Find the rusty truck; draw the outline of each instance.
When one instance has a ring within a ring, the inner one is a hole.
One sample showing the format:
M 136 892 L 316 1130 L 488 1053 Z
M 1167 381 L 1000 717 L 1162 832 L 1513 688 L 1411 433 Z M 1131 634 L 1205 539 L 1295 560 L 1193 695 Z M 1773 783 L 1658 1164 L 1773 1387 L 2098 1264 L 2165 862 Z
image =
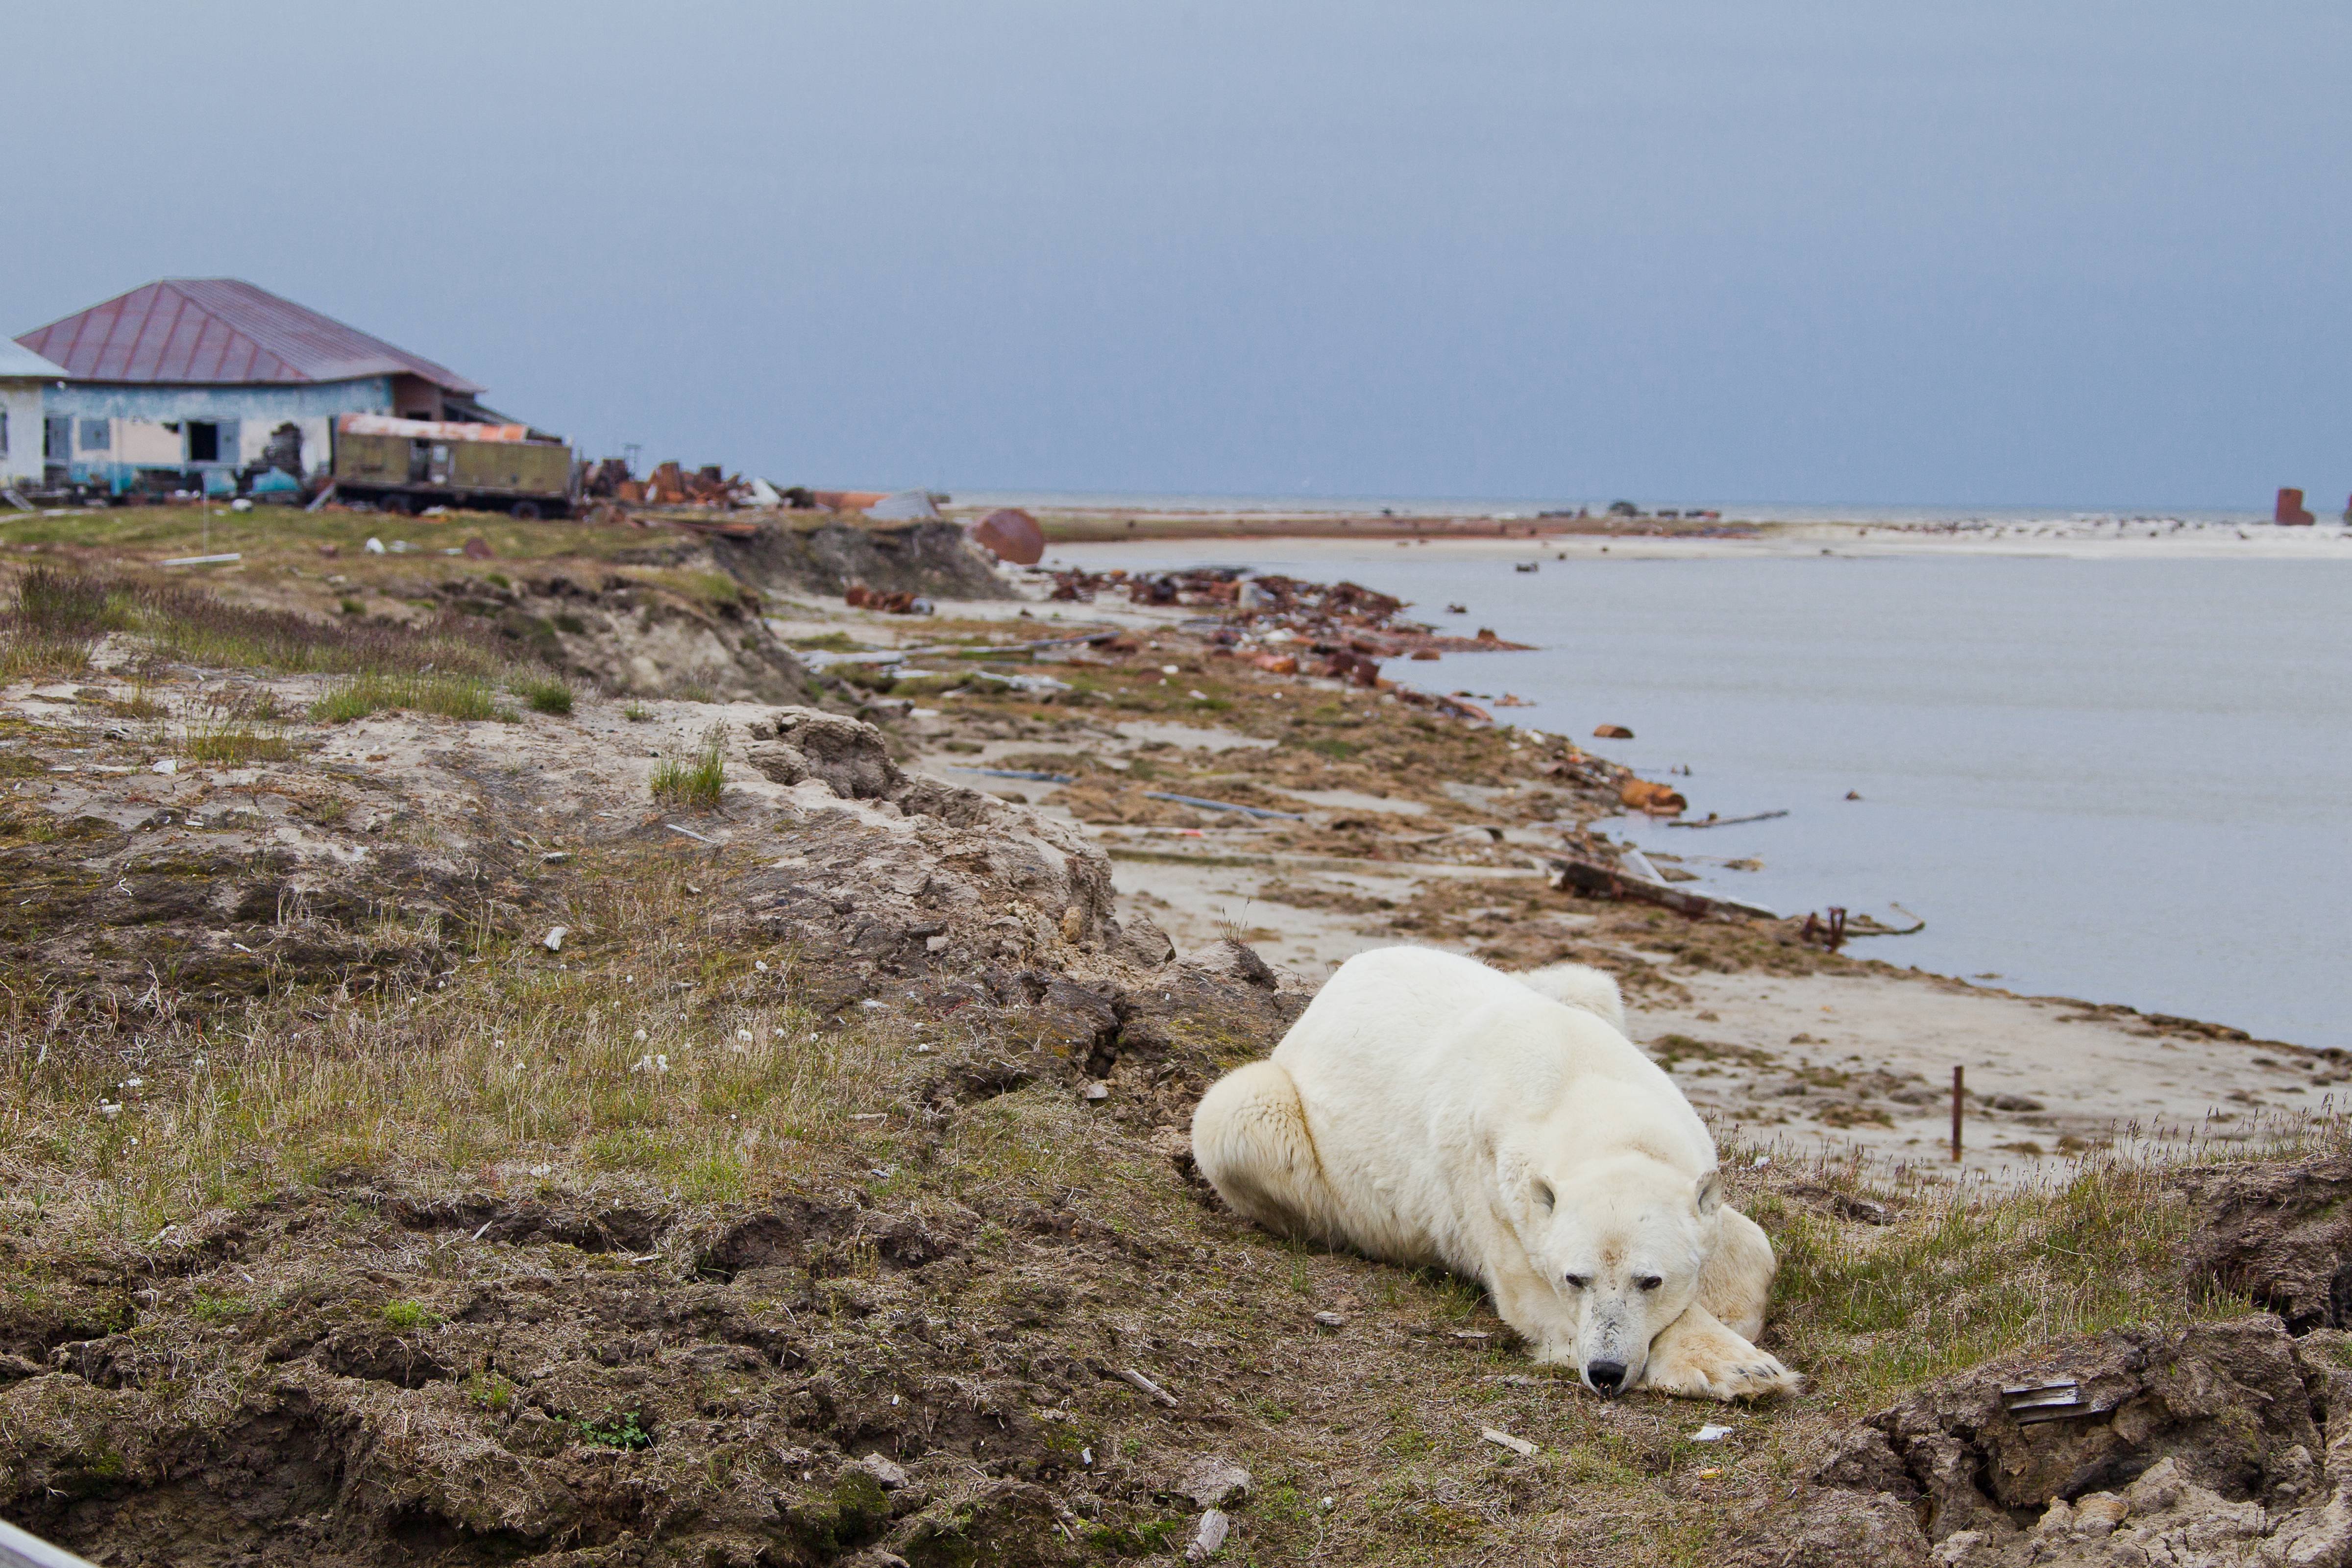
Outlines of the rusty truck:
M 389 511 L 414 512 L 434 506 L 506 511 L 521 520 L 568 516 L 578 497 L 579 480 L 574 453 L 565 442 L 523 426 L 405 419 L 373 413 L 339 415 L 333 427 L 331 476 L 338 499 L 367 502 Z

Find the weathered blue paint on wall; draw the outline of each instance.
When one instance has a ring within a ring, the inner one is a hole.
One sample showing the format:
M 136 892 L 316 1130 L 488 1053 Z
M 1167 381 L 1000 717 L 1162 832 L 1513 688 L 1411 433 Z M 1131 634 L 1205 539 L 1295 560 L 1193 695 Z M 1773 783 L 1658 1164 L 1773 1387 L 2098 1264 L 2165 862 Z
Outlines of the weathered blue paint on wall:
M 44 394 L 47 413 L 81 417 L 134 419 L 157 423 L 195 420 L 254 419 L 272 421 L 356 412 L 392 412 L 391 377 L 379 376 L 336 383 L 192 385 L 114 384 L 75 382 L 49 385 Z

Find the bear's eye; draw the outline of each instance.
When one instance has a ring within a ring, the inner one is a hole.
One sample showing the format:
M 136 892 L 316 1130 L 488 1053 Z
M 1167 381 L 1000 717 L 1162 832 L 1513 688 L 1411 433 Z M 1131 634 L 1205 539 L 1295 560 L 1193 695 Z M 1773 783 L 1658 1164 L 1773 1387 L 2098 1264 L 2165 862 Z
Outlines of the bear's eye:
M 1644 1275 L 1637 1279 L 1636 1283 L 1640 1289 L 1646 1292 L 1655 1290 L 1663 1285 L 1663 1278 L 1656 1275 Z
M 1581 1290 L 1590 1283 L 1590 1276 L 1576 1274 L 1569 1274 L 1563 1277 L 1565 1283 L 1572 1289 Z

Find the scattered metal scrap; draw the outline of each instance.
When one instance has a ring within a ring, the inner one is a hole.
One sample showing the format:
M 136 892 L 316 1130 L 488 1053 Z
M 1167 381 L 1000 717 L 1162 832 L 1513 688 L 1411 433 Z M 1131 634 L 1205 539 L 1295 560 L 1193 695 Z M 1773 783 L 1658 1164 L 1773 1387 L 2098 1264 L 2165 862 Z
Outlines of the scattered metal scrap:
M 949 771 L 1002 778 L 1038 782 L 1047 782 L 1065 784 L 1076 782 L 1076 775 L 1043 771 L 958 765 L 950 767 Z
M 1242 814 L 1255 818 L 1305 821 L 1303 815 L 1299 814 L 1163 792 L 1144 792 L 1146 798 L 1170 802 L 1206 810 Z
M 2042 1383 L 2001 1388 L 2003 1409 L 2021 1425 L 2084 1417 L 2104 1414 L 2084 1398 L 2078 1381 L 2071 1378 Z

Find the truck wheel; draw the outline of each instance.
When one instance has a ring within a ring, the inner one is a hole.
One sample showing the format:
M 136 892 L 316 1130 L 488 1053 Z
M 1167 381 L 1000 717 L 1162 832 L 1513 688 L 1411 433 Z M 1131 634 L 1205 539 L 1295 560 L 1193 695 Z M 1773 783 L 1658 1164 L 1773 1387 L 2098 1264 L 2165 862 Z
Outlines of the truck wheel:
M 394 493 L 383 496 L 378 503 L 381 510 L 396 515 L 413 514 L 415 510 L 415 502 L 409 495 Z
M 541 516 L 541 509 L 535 501 L 522 500 L 513 504 L 510 509 L 510 516 L 519 521 L 539 521 Z

